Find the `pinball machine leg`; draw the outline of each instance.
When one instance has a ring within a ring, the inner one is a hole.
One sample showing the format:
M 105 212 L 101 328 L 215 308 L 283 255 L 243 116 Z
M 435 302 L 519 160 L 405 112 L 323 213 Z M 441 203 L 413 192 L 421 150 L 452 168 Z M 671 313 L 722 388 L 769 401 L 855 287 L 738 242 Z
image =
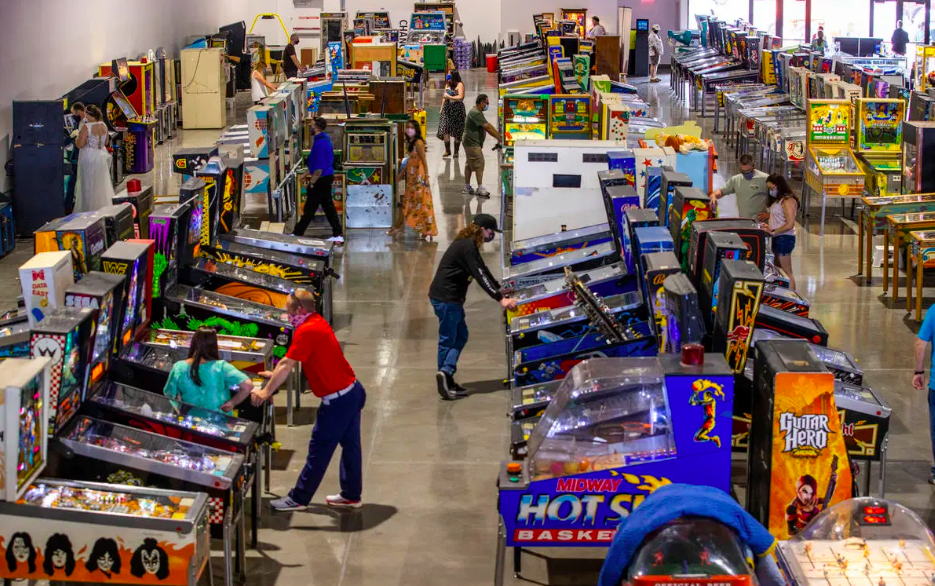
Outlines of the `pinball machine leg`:
M 240 505 L 241 509 L 237 526 L 237 564 L 238 570 L 237 575 L 237 579 L 243 583 L 246 579 L 246 526 L 245 503 L 245 492 L 241 491 L 239 498 L 241 502 Z
M 495 567 L 494 586 L 503 586 L 503 577 L 504 571 L 506 542 L 505 529 L 502 519 L 499 519 L 497 541 L 495 556 Z
M 879 469 L 879 483 L 878 494 L 881 499 L 885 497 L 886 466 L 888 446 L 888 436 L 883 441 L 881 447 L 881 455 Z
M 827 198 L 823 188 L 822 193 L 822 202 L 820 232 L 820 238 L 821 236 L 823 239 L 825 221 L 826 211 L 826 206 Z
M 224 582 L 225 586 L 233 586 L 232 548 L 231 539 L 232 513 L 231 507 L 227 507 L 224 517 L 223 526 L 223 533 L 224 571 L 225 571 Z
M 870 496 L 871 485 L 872 463 L 869 459 L 866 463 L 865 477 L 864 482 L 864 492 L 861 496 Z
M 514 577 L 519 578 L 521 577 L 522 567 L 522 547 L 513 547 L 513 559 Z
M 921 311 L 922 298 L 923 280 L 923 269 L 924 259 L 920 249 L 919 258 L 917 259 L 916 276 L 916 287 L 915 316 L 916 322 L 921 322 L 922 318 Z M 906 309 L 911 312 L 912 310 L 911 306 Z
M 210 551 L 209 553 L 208 560 L 206 565 L 207 567 L 208 578 L 208 582 L 209 586 L 215 586 L 214 581 L 214 576 L 213 565 L 211 561 Z
M 864 243 L 863 209 L 858 212 L 858 261 L 857 274 L 858 276 L 863 274 L 863 265 Z
M 251 499 L 251 549 L 257 550 L 258 538 L 258 529 L 260 505 L 262 494 L 262 488 L 261 471 L 259 467 L 255 465 Z M 258 451 L 256 455 L 256 464 L 261 464 L 261 455 Z

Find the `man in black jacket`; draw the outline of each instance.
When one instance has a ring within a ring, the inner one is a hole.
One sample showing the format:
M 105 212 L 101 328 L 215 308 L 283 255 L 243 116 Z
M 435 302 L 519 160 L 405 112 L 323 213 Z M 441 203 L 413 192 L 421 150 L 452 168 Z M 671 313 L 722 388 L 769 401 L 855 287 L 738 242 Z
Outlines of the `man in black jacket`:
M 437 388 L 442 399 L 452 400 L 466 395 L 466 390 L 455 382 L 453 376 L 456 371 L 458 358 L 468 339 L 468 331 L 465 319 L 464 304 L 468 286 L 473 278 L 503 309 L 515 309 L 516 301 L 502 295 L 497 280 L 492 276 L 480 255 L 479 245 L 493 240 L 495 233 L 499 232 L 495 218 L 487 214 L 478 214 L 470 225 L 461 230 L 444 254 L 429 290 L 429 297 L 439 321 L 439 332 Z
M 910 39 L 908 33 L 903 28 L 903 21 L 899 20 L 896 24 L 896 28 L 891 37 L 892 50 L 895 55 L 905 56 L 907 48 L 907 45 Z

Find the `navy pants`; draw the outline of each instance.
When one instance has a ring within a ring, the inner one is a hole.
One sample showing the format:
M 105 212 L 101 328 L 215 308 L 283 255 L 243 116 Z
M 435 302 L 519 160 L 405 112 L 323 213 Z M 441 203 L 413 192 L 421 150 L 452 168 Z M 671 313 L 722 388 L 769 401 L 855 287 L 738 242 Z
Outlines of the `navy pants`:
M 457 364 L 460 354 L 468 340 L 468 332 L 463 305 L 459 303 L 445 302 L 430 299 L 439 322 L 438 370 L 453 376 L 457 369 Z
M 366 394 L 363 386 L 358 380 L 347 394 L 330 401 L 327 405 L 323 401 L 318 410 L 316 421 L 310 438 L 306 463 L 289 495 L 292 500 L 305 506 L 310 502 L 321 482 L 336 448 L 340 445 L 342 449 L 340 468 L 340 480 L 341 494 L 345 499 L 357 501 L 361 499 L 362 487 L 361 416 L 361 411 L 365 404 Z

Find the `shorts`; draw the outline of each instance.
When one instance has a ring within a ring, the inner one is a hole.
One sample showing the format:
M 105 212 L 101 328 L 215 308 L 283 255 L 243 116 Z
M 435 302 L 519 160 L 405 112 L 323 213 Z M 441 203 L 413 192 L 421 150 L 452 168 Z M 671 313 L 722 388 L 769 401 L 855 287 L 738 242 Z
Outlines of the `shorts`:
M 658 66 L 660 59 L 660 58 L 659 54 L 651 53 L 650 58 L 650 64 L 654 66 Z
M 791 234 L 784 234 L 786 235 L 774 236 L 772 238 L 772 251 L 775 256 L 787 256 L 791 254 L 795 247 L 796 237 Z
M 465 172 L 472 171 L 481 173 L 484 171 L 485 161 L 482 147 L 463 147 L 466 155 L 466 163 Z

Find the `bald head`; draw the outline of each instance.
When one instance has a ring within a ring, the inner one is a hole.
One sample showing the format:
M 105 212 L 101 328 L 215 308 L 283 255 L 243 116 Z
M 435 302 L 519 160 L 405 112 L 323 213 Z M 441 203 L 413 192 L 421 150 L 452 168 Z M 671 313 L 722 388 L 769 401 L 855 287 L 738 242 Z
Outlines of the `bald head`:
M 286 309 L 289 314 L 294 315 L 301 315 L 309 313 L 314 313 L 316 310 L 316 298 L 314 294 L 310 289 L 305 288 L 301 288 L 295 290 L 292 294 L 288 296 L 286 304 Z

